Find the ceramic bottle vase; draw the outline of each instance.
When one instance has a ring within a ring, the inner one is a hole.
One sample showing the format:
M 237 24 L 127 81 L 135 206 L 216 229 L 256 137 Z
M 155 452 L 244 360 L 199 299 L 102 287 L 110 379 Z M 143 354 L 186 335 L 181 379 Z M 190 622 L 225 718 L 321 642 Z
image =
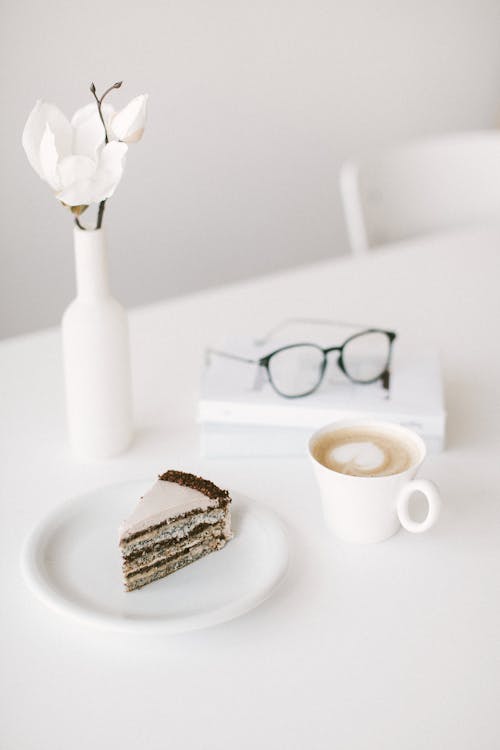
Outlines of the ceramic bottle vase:
M 118 454 L 126 449 L 132 438 L 132 408 L 130 363 L 127 316 L 121 305 L 112 297 L 109 289 L 105 237 L 103 230 L 82 230 L 75 226 L 74 237 L 77 296 L 65 311 L 62 322 L 63 351 L 68 425 L 70 441 L 74 453 L 78 458 L 90 460 L 107 458 Z

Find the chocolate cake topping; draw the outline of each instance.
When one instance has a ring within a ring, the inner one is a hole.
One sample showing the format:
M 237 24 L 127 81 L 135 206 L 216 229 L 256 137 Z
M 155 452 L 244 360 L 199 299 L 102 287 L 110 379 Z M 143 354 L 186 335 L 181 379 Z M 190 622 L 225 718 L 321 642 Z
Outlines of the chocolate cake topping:
M 196 475 L 176 470 L 169 470 L 158 476 L 160 480 L 172 482 L 194 489 L 200 492 L 211 499 L 224 498 L 230 497 L 228 491 L 220 488 L 212 482 Z

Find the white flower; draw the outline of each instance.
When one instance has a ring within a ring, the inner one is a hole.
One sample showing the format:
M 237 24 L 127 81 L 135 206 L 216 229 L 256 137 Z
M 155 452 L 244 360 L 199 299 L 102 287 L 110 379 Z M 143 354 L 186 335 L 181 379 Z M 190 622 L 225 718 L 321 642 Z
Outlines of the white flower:
M 73 147 L 74 153 L 85 155 L 95 159 L 98 148 L 105 143 L 104 127 L 100 118 L 96 103 L 89 103 L 89 104 L 77 110 L 73 116 L 71 123 L 73 131 Z M 109 135 L 110 122 L 115 113 L 113 108 L 110 104 L 102 103 L 102 111 L 108 133 Z
M 101 202 L 113 194 L 123 174 L 124 158 L 128 148 L 127 143 L 139 140 L 144 130 L 147 97 L 143 95 L 132 100 L 124 109 L 116 114 L 110 105 L 103 103 L 102 110 L 110 142 L 106 144 L 104 128 L 96 104 L 92 103 L 78 110 L 70 122 L 56 106 L 39 100 L 28 117 L 23 133 L 22 142 L 29 161 L 36 172 L 55 192 L 57 199 L 69 206 L 80 206 Z
M 144 132 L 146 119 L 147 95 L 140 95 L 131 100 L 129 104 L 111 118 L 110 127 L 110 136 L 120 141 L 127 143 L 133 143 L 140 140 Z

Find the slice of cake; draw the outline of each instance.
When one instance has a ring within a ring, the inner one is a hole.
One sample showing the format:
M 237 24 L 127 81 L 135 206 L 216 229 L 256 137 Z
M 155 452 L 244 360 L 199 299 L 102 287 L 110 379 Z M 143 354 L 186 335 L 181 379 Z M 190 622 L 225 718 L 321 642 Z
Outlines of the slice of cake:
M 123 574 L 126 591 L 131 591 L 170 574 L 215 550 L 221 549 L 232 536 L 230 514 L 231 499 L 227 490 L 220 489 L 212 482 L 185 472 L 170 470 L 160 476 L 153 486 L 140 500 L 135 510 L 120 526 L 120 544 L 123 560 Z

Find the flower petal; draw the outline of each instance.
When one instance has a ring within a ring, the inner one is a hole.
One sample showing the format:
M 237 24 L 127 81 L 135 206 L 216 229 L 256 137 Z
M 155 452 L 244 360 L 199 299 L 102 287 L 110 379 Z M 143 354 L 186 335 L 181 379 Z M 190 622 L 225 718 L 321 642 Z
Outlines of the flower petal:
M 94 202 L 110 197 L 114 192 L 122 177 L 124 168 L 125 156 L 128 150 L 128 146 L 124 143 L 112 142 L 103 147 L 100 156 L 100 160 L 96 171 L 95 180 L 95 184 L 96 196 Z
M 111 196 L 119 182 L 123 172 L 123 158 L 128 148 L 125 144 L 113 142 L 103 146 L 98 155 L 99 159 L 97 164 L 87 157 L 81 156 L 74 156 L 60 163 L 60 174 L 66 185 L 57 196 L 59 200 L 70 206 L 97 203 Z M 74 176 L 74 181 L 71 185 L 65 180 L 71 180 Z
M 94 185 L 92 180 L 88 179 L 83 179 L 77 181 L 67 188 L 62 190 L 56 195 L 57 199 L 67 206 L 74 207 L 72 206 L 88 205 L 92 202 L 89 197 L 93 195 L 94 189 Z
M 40 167 L 44 180 L 56 191 L 60 189 L 60 182 L 57 169 L 59 158 L 55 143 L 55 136 L 48 123 L 46 124 L 45 129 L 40 146 Z
M 140 95 L 131 100 L 127 105 L 114 116 L 111 122 L 111 129 L 113 137 L 120 141 L 127 143 L 137 142 L 143 135 L 146 119 L 146 112 L 148 95 Z
M 96 171 L 97 163 L 88 157 L 81 155 L 72 155 L 63 160 L 59 164 L 58 173 L 61 183 L 63 189 L 67 188 L 79 180 L 92 178 Z
M 88 205 L 91 202 L 89 198 L 92 193 L 92 179 L 95 175 L 97 164 L 88 157 L 80 155 L 73 155 L 60 162 L 58 170 L 61 183 L 61 190 L 56 197 L 68 206 Z
M 105 141 L 105 134 L 103 125 L 101 121 L 96 103 L 91 103 L 76 111 L 71 121 L 73 129 L 73 153 L 87 156 L 95 160 L 97 150 Z M 109 124 L 115 112 L 114 108 L 110 105 L 105 103 L 102 107 L 103 114 L 107 129 L 109 130 Z
M 40 160 L 40 146 L 45 133 L 45 128 L 48 123 L 54 136 L 54 142 L 59 158 L 63 158 L 71 153 L 72 137 L 72 129 L 65 115 L 54 105 L 38 100 L 28 118 L 22 136 L 22 143 L 30 164 L 43 180 L 45 179 Z

